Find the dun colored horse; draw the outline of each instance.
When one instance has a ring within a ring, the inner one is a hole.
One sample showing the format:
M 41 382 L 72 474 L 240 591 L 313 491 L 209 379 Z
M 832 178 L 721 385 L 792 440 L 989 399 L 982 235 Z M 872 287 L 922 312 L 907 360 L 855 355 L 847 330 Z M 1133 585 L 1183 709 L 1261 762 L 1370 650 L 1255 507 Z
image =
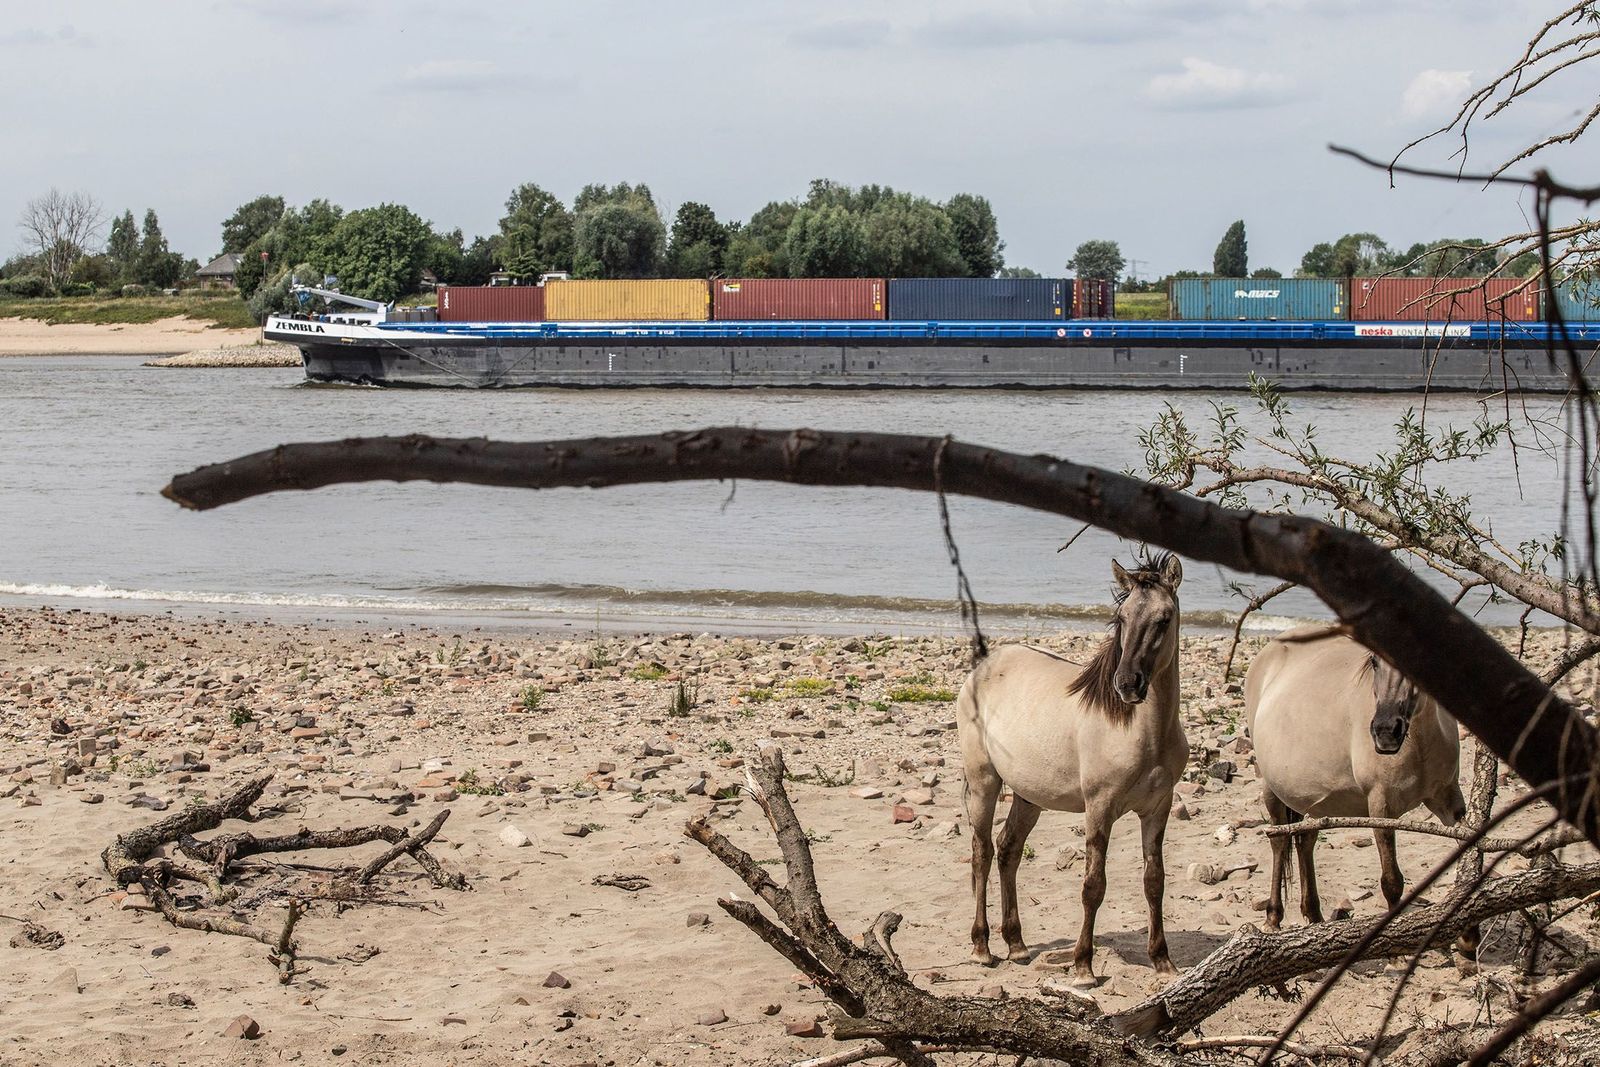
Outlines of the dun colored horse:
M 1423 803 L 1446 825 L 1454 825 L 1466 812 L 1459 784 L 1459 740 L 1456 722 L 1400 673 L 1349 637 L 1325 628 L 1309 627 L 1291 631 L 1268 643 L 1250 666 L 1245 682 L 1245 705 L 1267 814 L 1275 825 L 1289 825 L 1304 816 L 1398 818 Z M 1293 835 L 1301 879 L 1301 913 L 1311 923 L 1323 921 L 1314 870 L 1315 834 Z M 1383 894 L 1392 908 L 1404 889 L 1392 830 L 1374 830 Z M 1282 895 L 1291 836 L 1272 836 L 1272 881 L 1265 923 L 1276 930 L 1284 914 Z
M 1104 897 L 1106 847 L 1113 823 L 1130 810 L 1140 816 L 1144 863 L 1144 888 L 1149 910 L 1148 949 L 1157 972 L 1173 974 L 1163 929 L 1163 840 L 1174 788 L 1188 759 L 1188 747 L 1179 716 L 1178 652 L 1180 561 L 1164 554 L 1131 571 L 1112 561 L 1118 602 L 1110 633 L 1086 667 L 1049 653 L 1020 645 L 1001 647 L 985 659 L 966 680 L 958 701 L 958 719 L 965 770 L 965 807 L 972 835 L 971 879 L 977 910 L 972 930 L 973 958 L 992 965 L 986 904 L 989 869 L 998 847 L 1003 934 L 1011 960 L 1027 959 L 1018 913 L 1016 880 L 1025 842 L 1043 809 L 1085 813 L 1086 846 L 1082 925 L 1074 956 L 1074 985 L 1091 986 L 1095 915 Z M 1013 802 L 997 842 L 991 842 L 995 808 L 1004 786 L 1012 789 Z

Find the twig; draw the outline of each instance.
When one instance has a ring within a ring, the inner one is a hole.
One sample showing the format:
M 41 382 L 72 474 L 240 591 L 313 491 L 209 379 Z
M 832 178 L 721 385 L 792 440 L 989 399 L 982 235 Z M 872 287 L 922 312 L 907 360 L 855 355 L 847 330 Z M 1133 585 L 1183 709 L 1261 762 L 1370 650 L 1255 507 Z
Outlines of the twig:
M 436 886 L 466 891 L 470 886 L 462 874 L 446 875 L 437 862 L 426 850 L 426 846 L 438 832 L 450 815 L 451 809 L 447 808 L 438 813 L 419 834 L 402 838 L 384 853 L 370 862 L 351 879 L 355 885 L 365 885 L 392 861 L 403 855 L 411 855 L 431 877 Z
M 1277 1041 L 1272 1035 L 1225 1035 L 1181 1040 L 1176 1043 L 1181 1051 L 1187 1052 L 1238 1047 L 1254 1047 L 1271 1048 Z M 1311 1044 L 1299 1042 L 1285 1042 L 1278 1046 L 1282 1051 L 1309 1059 L 1332 1057 L 1359 1060 L 1364 1059 L 1367 1054 L 1364 1050 L 1349 1045 L 1333 1044 Z
M 1228 680 L 1241 638 L 1242 628 L 1247 617 L 1258 610 L 1275 597 L 1297 587 L 1298 582 L 1286 581 L 1252 598 L 1240 612 L 1234 625 L 1227 658 L 1225 662 L 1223 677 L 1224 683 Z
M 1569 999 L 1600 979 L 1600 957 L 1594 957 L 1549 990 L 1535 998 L 1523 1007 L 1517 1015 L 1475 1052 L 1466 1067 L 1486 1067 L 1493 1062 L 1522 1035 L 1553 1012 Z
M 1419 833 L 1462 841 L 1473 841 L 1475 831 L 1465 826 L 1448 827 L 1438 824 L 1407 820 L 1363 817 L 1326 817 L 1305 819 L 1292 824 L 1262 827 L 1262 832 L 1268 836 L 1296 835 L 1336 829 L 1378 829 Z M 1527 856 L 1543 854 L 1586 840 L 1583 836 L 1567 827 L 1527 843 L 1505 838 L 1475 840 L 1472 848 L 1486 852 L 1514 852 Z

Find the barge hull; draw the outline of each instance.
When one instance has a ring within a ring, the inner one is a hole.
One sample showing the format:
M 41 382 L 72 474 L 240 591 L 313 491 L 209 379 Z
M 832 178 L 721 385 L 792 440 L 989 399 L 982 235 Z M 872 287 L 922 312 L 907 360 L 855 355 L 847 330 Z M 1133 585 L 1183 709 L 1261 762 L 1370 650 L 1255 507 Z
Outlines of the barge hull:
M 1184 344 L 1094 342 L 1069 344 L 909 341 L 902 343 L 742 340 L 736 343 L 625 338 L 596 341 L 453 338 L 448 342 L 331 343 L 285 336 L 301 348 L 307 377 L 313 381 L 463 388 L 531 387 L 878 388 L 1244 389 L 1252 372 L 1288 390 L 1401 391 L 1415 390 L 1564 392 L 1566 373 L 1539 347 L 1492 349 L 1485 344 L 1359 343 L 1282 344 L 1209 342 Z

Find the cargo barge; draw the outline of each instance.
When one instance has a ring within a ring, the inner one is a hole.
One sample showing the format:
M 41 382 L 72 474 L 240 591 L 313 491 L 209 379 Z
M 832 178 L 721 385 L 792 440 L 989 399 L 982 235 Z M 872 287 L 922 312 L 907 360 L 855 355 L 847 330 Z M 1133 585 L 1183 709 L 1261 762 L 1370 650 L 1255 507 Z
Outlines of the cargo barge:
M 427 313 L 397 313 L 370 301 L 365 312 L 311 316 L 272 315 L 264 327 L 265 338 L 299 346 L 309 381 L 466 388 L 543 387 L 845 388 L 958 387 L 1064 388 L 1243 389 L 1252 373 L 1290 389 L 1369 391 L 1422 390 L 1560 392 L 1568 388 L 1564 369 L 1547 356 L 1547 326 L 1541 322 L 1509 321 L 1452 325 L 1399 321 L 1135 321 L 1088 319 L 1045 321 L 756 321 L 543 322 L 521 323 L 404 321 Z M 1600 322 L 1568 323 L 1570 334 L 1587 358 L 1600 342 Z

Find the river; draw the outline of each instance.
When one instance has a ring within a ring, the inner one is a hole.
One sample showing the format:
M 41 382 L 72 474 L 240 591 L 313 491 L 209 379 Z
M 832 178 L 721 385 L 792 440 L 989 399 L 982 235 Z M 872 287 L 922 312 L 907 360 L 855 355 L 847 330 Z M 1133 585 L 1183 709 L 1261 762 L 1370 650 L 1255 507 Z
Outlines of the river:
M 928 493 L 705 483 L 541 492 L 461 486 L 371 484 L 272 495 L 204 514 L 185 512 L 158 495 L 172 474 L 283 442 L 412 432 L 522 440 L 652 432 L 727 424 L 936 434 L 1028 453 L 1045 452 L 1122 471 L 1143 466 L 1137 437 L 1169 400 L 1200 421 L 1214 402 L 1252 409 L 1246 394 L 986 391 L 426 391 L 304 385 L 297 369 L 156 370 L 122 357 L 0 358 L 0 601 L 261 611 L 283 615 L 421 618 L 496 625 L 674 626 L 686 629 L 956 631 L 955 578 L 942 540 L 936 498 Z M 1077 524 L 1017 508 L 952 498 L 952 527 L 987 625 L 1014 633 L 1103 620 L 1110 597 L 1109 558 L 1130 559 L 1132 546 L 1094 530 L 1058 554 Z M 1560 477 L 1549 460 L 1525 452 L 1517 469 L 1504 451 L 1475 463 L 1452 465 L 1445 484 L 1471 496 L 1505 543 L 1548 534 L 1560 525 Z M 1294 424 L 1314 423 L 1328 453 L 1367 456 L 1393 440 L 1393 423 L 1422 400 L 1416 395 L 1293 395 Z M 1220 626 L 1241 603 L 1231 583 L 1273 584 L 1190 562 L 1181 597 L 1191 623 Z M 1469 424 L 1480 408 L 1470 397 L 1440 394 L 1429 401 L 1429 424 Z M 1298 591 L 1275 601 L 1258 626 L 1324 614 L 1313 597 Z M 1513 622 L 1513 610 L 1482 607 L 1484 621 Z

